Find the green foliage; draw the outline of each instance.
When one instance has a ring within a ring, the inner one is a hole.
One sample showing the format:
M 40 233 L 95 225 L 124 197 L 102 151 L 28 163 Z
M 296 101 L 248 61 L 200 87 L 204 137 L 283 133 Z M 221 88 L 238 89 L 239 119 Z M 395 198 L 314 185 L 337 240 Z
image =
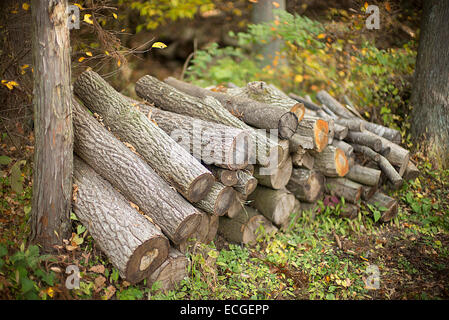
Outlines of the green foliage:
M 229 82 L 243 87 L 247 82 L 259 80 L 274 84 L 287 92 L 294 92 L 300 95 L 308 94 L 312 96 L 322 88 L 340 99 L 345 94 L 358 106 L 363 109 L 366 117 L 374 116 L 390 126 L 395 126 L 395 121 L 399 122 L 405 119 L 408 109 L 408 97 L 410 93 L 410 77 L 413 72 L 416 53 L 414 43 L 405 44 L 403 48 L 378 49 L 373 42 L 361 36 L 359 29 L 354 28 L 362 22 L 323 24 L 308 18 L 277 10 L 274 22 L 248 26 L 248 32 L 229 35 L 236 37 L 239 47 L 231 47 L 219 48 L 217 44 L 212 44 L 203 50 L 197 51 L 187 72 L 188 80 L 203 86 Z M 254 49 L 275 39 L 283 39 L 284 47 L 273 59 L 272 64 L 261 68 L 260 62 L 264 58 Z M 363 19 L 354 14 L 353 20 Z M 287 61 L 287 65 L 281 61 Z

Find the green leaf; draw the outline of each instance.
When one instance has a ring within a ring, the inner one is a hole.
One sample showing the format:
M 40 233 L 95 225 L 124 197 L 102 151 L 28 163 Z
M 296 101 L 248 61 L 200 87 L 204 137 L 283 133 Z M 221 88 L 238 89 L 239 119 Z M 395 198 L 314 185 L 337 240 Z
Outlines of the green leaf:
M 381 217 L 381 213 L 379 211 L 375 210 L 374 213 L 374 221 L 377 222 Z
M 1 156 L 0 157 L 0 165 L 8 165 L 12 160 L 11 158 L 3 155 Z
M 26 277 L 21 277 L 20 281 L 21 285 L 21 290 L 23 294 L 34 289 L 34 281 L 31 280 Z

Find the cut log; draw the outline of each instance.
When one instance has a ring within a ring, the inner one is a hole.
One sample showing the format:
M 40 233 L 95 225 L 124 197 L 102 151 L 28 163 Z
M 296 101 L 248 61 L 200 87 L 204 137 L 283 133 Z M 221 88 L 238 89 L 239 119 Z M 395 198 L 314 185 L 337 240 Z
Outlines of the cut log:
M 420 172 L 418 168 L 409 160 L 408 164 L 405 170 L 403 177 L 404 180 L 415 180 L 420 174 Z
M 103 79 L 96 73 L 92 71 L 84 71 L 74 83 L 74 92 L 92 112 L 96 112 L 102 116 L 104 124 L 123 141 L 132 144 L 142 157 L 162 178 L 168 182 L 190 201 L 195 202 L 205 197 L 215 180 L 213 176 L 203 165 L 162 130 L 151 122 L 146 116 L 138 111 L 120 94 L 116 91 Z
M 237 171 L 237 179 L 238 181 L 234 187 L 235 190 L 247 197 L 248 196 L 256 189 L 258 182 L 258 181 L 255 177 L 244 171 L 239 170 L 241 171 Z
M 147 287 L 152 287 L 154 283 L 158 282 L 159 286 L 157 287 L 164 292 L 174 290 L 181 280 L 188 276 L 187 268 L 189 263 L 188 258 L 183 254 L 177 250 L 171 247 L 167 258 L 160 267 L 155 270 L 147 279 Z
M 334 122 L 334 138 L 340 140 L 342 140 L 346 138 L 349 132 L 349 128 L 340 124 L 339 124 L 333 120 Z
M 181 252 L 185 254 L 195 247 L 196 244 L 201 243 L 209 243 L 215 236 L 217 228 L 216 224 L 218 224 L 218 216 L 214 215 L 210 215 L 204 212 L 200 212 L 202 213 L 201 217 L 201 221 L 198 227 L 193 234 L 183 241 L 178 245 L 174 243 L 174 247 Z
M 297 95 L 292 93 L 291 92 L 288 96 L 293 99 L 300 103 L 303 103 L 306 108 L 314 111 L 318 111 L 321 110 L 321 107 L 312 102 Z
M 292 229 L 301 215 L 301 204 L 299 200 L 297 199 L 295 199 L 295 204 L 293 209 L 292 212 L 289 217 L 279 228 L 281 231 L 286 232 L 287 232 Z
M 340 125 L 346 127 L 351 131 L 356 132 L 360 132 L 364 130 L 365 129 L 364 122 L 357 119 L 351 118 L 353 119 L 341 118 L 337 118 L 339 119 L 335 119 L 335 122 Z
M 360 132 L 349 131 L 349 132 L 345 140 L 351 143 L 355 143 L 357 144 L 366 146 L 377 152 L 381 151 L 382 149 L 382 142 L 380 138 L 374 135 L 368 131 L 364 131 Z
M 231 218 L 235 217 L 242 208 L 243 207 L 243 203 L 239 196 L 238 198 L 237 191 L 234 198 L 234 199 L 231 205 L 226 214 L 227 217 Z
M 373 169 L 356 164 L 350 168 L 346 176 L 349 179 L 359 183 L 362 184 L 370 186 L 377 186 L 379 183 L 381 174 L 380 170 Z
M 377 163 L 380 161 L 380 157 L 381 155 L 375 152 L 375 151 L 368 147 L 361 145 L 353 143 L 349 144 L 351 145 L 356 153 L 358 153 L 362 154 L 373 161 Z
M 261 186 L 258 186 L 254 192 L 248 197 L 248 200 L 251 201 L 251 206 L 255 208 L 276 225 L 280 226 L 287 220 L 293 209 L 295 204 L 295 199 L 294 195 L 290 193 L 283 190 L 275 190 Z
M 255 170 L 255 166 L 253 164 L 249 164 L 248 166 L 243 169 L 242 170 L 250 174 L 251 175 L 253 175 Z
M 311 170 L 313 169 L 314 165 L 315 158 L 306 150 L 299 150 L 293 154 L 292 155 L 292 163 L 294 167 L 302 167 Z
M 349 169 L 348 160 L 343 150 L 342 150 L 331 145 L 328 145 L 322 152 L 313 154 L 314 158 L 315 158 L 314 167 L 317 170 L 327 177 L 342 177 L 346 175 Z
M 147 163 L 134 153 L 90 115 L 86 109 L 73 99 L 72 107 L 73 111 L 74 141 L 74 152 L 91 166 L 97 172 L 104 177 L 128 199 L 137 205 L 146 215 L 152 219 L 173 242 L 178 243 L 194 232 L 200 220 L 200 212 L 164 181 Z
M 345 204 L 341 206 L 340 211 L 340 216 L 350 219 L 356 219 L 358 216 L 359 211 L 360 207 L 358 205 L 349 203 L 345 203 Z
M 139 102 L 135 100 L 129 99 L 137 109 L 145 114 L 150 120 L 155 121 L 158 126 L 175 140 L 179 144 L 197 159 L 207 164 L 213 164 L 225 168 L 234 170 L 241 169 L 247 166 L 249 159 L 254 157 L 255 150 L 249 142 L 250 138 L 248 132 L 240 129 L 206 121 L 152 107 L 146 103 Z
M 238 178 L 237 174 L 240 170 L 229 170 L 209 165 L 210 166 L 206 165 L 206 166 L 214 175 L 219 182 L 226 186 L 235 186 L 238 182 Z
M 301 169 L 293 169 L 293 171 L 289 182 L 286 187 L 289 191 L 293 193 L 297 199 L 298 199 L 302 202 L 307 202 L 312 203 L 322 198 L 324 193 L 324 189 L 325 179 L 323 175 L 317 171 L 313 170 Z
M 169 241 L 157 227 L 131 207 L 128 201 L 105 180 L 98 175 L 94 170 L 77 157 L 74 157 L 74 171 L 73 180 L 76 187 L 73 196 L 73 209 L 76 216 L 87 229 L 96 243 L 118 271 L 121 277 L 133 284 L 137 283 L 146 278 L 161 265 L 168 256 L 169 246 Z
M 254 176 L 258 180 L 258 184 L 272 188 L 277 190 L 282 188 L 286 186 L 290 178 L 292 171 L 293 166 L 292 165 L 292 161 L 290 156 L 289 159 L 284 162 L 283 166 L 276 168 L 268 168 L 256 166 Z
M 380 159 L 378 163 L 378 164 L 382 171 L 391 183 L 393 187 L 393 188 L 397 189 L 401 187 L 403 183 L 403 180 L 401 176 L 386 158 L 380 155 Z
M 377 191 L 378 190 L 378 186 L 370 186 L 362 185 L 362 200 L 366 201 L 372 198 Z
M 328 93 L 324 90 L 322 90 L 318 92 L 316 96 L 318 100 L 329 108 L 336 114 L 344 118 L 352 118 L 354 117 L 352 113 L 348 110 L 334 98 Z
M 232 203 L 235 196 L 235 190 L 231 187 L 225 186 L 219 182 L 215 182 L 211 188 L 208 194 L 201 200 L 195 203 L 194 202 L 194 206 L 212 215 L 216 215 L 221 216 L 225 214 L 228 210 Z
M 367 130 L 396 144 L 400 144 L 402 139 L 402 137 L 400 131 L 380 125 L 375 123 L 369 122 L 365 120 L 361 120 L 364 126 L 365 130 Z
M 290 150 L 289 149 L 289 144 L 290 144 L 289 140 L 284 140 L 280 139 L 279 141 L 278 139 L 278 144 L 283 148 L 284 152 L 284 156 L 278 164 L 278 167 L 283 165 L 287 159 L 289 159 Z
M 289 140 L 289 151 L 292 153 L 297 151 L 300 149 L 314 149 L 315 144 L 314 142 L 314 138 L 311 136 L 303 136 L 298 133 L 295 133 Z
M 325 183 L 326 187 L 326 192 L 329 194 L 334 195 L 339 198 L 343 197 L 347 203 L 348 202 L 355 204 L 360 200 L 362 193 L 362 186 L 360 184 L 345 178 L 327 178 Z
M 309 116 L 305 116 L 299 124 L 296 133 L 302 136 L 308 137 L 312 137 L 313 145 L 313 149 L 320 152 L 328 145 L 329 133 L 329 123 L 323 119 L 316 117 Z
M 283 157 L 283 150 L 277 143 L 266 136 L 265 131 L 263 134 L 243 122 L 226 109 L 223 105 L 214 98 L 210 96 L 200 98 L 189 95 L 151 76 L 147 75 L 138 80 L 135 87 L 137 95 L 158 107 L 165 110 L 190 116 L 195 118 L 222 124 L 249 131 L 252 145 L 256 147 L 256 159 L 250 159 L 251 165 L 256 163 L 264 166 L 268 166 L 272 160 L 278 163 Z
M 204 243 L 208 244 L 214 240 L 216 236 L 218 229 L 219 220 L 219 216 L 209 216 L 209 231 L 205 239 L 204 238 Z
M 270 221 L 256 210 L 245 205 L 232 219 L 227 217 L 219 217 L 218 233 L 222 235 L 226 239 L 231 242 L 247 244 L 254 244 L 256 241 L 258 236 L 262 235 L 261 231 L 267 234 L 274 233 L 278 230 Z
M 339 140 L 335 140 L 332 142 L 332 146 L 333 146 L 342 150 L 343 150 L 347 158 L 348 158 L 352 157 L 354 149 L 353 148 L 351 145 L 343 141 Z
M 374 196 L 366 202 L 368 203 L 368 204 L 376 206 L 379 211 L 381 211 L 381 221 L 384 222 L 390 221 L 392 219 L 397 216 L 398 210 L 398 204 L 396 200 L 388 196 L 381 192 L 376 192 Z
M 264 103 L 242 96 L 232 96 L 222 92 L 208 90 L 170 77 L 164 80 L 165 82 L 177 89 L 193 96 L 201 98 L 211 96 L 218 100 L 228 111 L 236 114 L 246 123 L 251 126 L 262 129 L 278 129 L 278 134 L 281 139 L 288 139 L 295 133 L 298 125 L 298 118 L 296 114 L 281 107 Z

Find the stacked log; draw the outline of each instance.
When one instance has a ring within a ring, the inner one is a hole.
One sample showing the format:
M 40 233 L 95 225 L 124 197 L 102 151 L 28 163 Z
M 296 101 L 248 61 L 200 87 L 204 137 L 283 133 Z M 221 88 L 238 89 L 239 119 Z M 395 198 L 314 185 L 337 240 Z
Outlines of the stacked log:
M 163 290 L 169 290 L 186 275 L 187 253 L 202 243 L 210 243 L 219 234 L 228 241 L 243 244 L 254 244 L 260 236 L 290 229 L 295 224 L 298 213 L 308 210 L 319 215 L 321 202 L 334 204 L 341 201 L 340 215 L 345 218 L 357 218 L 361 204 L 382 211 L 381 221 L 390 221 L 397 213 L 397 201 L 386 194 L 382 187 L 386 184 L 394 188 L 400 187 L 405 179 L 415 179 L 420 172 L 410 160 L 409 151 L 399 145 L 396 131 L 363 120 L 353 107 L 346 108 L 326 92 L 319 92 L 317 96 L 322 105 L 315 104 L 309 97 L 303 98 L 293 94 L 287 95 L 277 88 L 260 81 L 252 82 L 242 88 L 208 90 L 171 78 L 161 81 L 148 75 L 136 81 L 136 94 L 146 101 L 136 101 L 117 92 L 94 71 L 86 71 L 74 82 L 74 93 L 85 106 L 73 100 L 76 163 L 73 207 L 75 212 L 123 277 L 134 283 L 147 277 L 149 286 L 158 280 Z

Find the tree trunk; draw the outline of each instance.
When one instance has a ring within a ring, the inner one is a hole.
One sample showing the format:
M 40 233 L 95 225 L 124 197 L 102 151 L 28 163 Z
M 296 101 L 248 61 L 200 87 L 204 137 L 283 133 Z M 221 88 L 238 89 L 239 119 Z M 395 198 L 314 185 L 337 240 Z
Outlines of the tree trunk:
M 198 225 L 201 213 L 166 183 L 147 163 L 134 153 L 90 115 L 86 109 L 73 98 L 73 119 L 75 138 L 74 148 L 77 155 L 81 158 L 106 179 L 125 196 L 134 203 L 159 226 L 166 235 L 175 243 L 179 243 L 192 234 Z
M 289 139 L 295 133 L 298 126 L 298 117 L 295 113 L 278 106 L 268 104 L 242 96 L 233 96 L 225 93 L 206 89 L 170 77 L 165 80 L 165 82 L 179 90 L 196 97 L 203 98 L 207 96 L 211 96 L 218 100 L 229 112 L 237 115 L 244 122 L 251 126 L 262 129 L 278 129 L 278 134 L 281 139 Z
M 297 199 L 298 199 L 302 202 L 307 202 L 311 203 L 315 202 L 320 199 L 323 195 L 324 191 L 325 179 L 323 175 L 317 171 L 304 169 L 293 169 L 293 171 L 289 182 L 286 187 L 289 191 L 293 193 Z
M 186 115 L 207 121 L 218 123 L 248 131 L 251 137 L 251 143 L 256 149 L 256 159 L 250 159 L 255 161 L 250 161 L 251 165 L 257 163 L 264 166 L 270 165 L 270 161 L 276 161 L 277 164 L 283 157 L 283 150 L 276 142 L 268 138 L 265 133 L 257 131 L 240 120 L 225 108 L 215 99 L 209 96 L 202 98 L 194 97 L 184 93 L 169 85 L 153 77 L 146 75 L 138 80 L 135 87 L 136 92 L 139 97 L 153 103 L 158 107 L 165 110 Z
M 249 143 L 249 137 L 248 133 L 240 129 L 206 121 L 167 111 L 162 110 L 134 100 L 130 99 L 139 111 L 143 112 L 150 120 L 154 120 L 158 126 L 196 158 L 207 164 L 213 164 L 234 170 L 241 169 L 247 166 L 250 157 L 254 157 L 253 151 L 255 152 Z
M 73 211 L 88 230 L 99 247 L 117 269 L 122 277 L 133 284 L 137 283 L 147 277 L 162 264 L 167 257 L 169 248 L 169 241 L 158 228 L 136 211 L 122 195 L 118 192 L 106 181 L 99 176 L 94 170 L 81 160 L 74 157 L 74 174 L 73 179 L 76 187 L 73 196 Z
M 123 141 L 132 144 L 141 156 L 160 176 L 174 187 L 189 201 L 196 202 L 204 198 L 209 191 L 215 180 L 213 176 L 203 165 L 162 130 L 152 123 L 145 115 L 134 108 L 128 100 L 112 88 L 109 84 L 93 71 L 84 71 L 74 83 L 74 92 L 92 112 L 97 112 L 103 119 L 104 124 Z
M 63 239 L 69 239 L 71 232 L 70 212 L 71 202 L 73 159 L 73 137 L 71 101 L 72 97 L 70 80 L 71 76 L 70 51 L 70 42 L 66 11 L 67 7 L 67 0 L 55 0 L 51 1 L 33 0 L 31 5 L 33 33 L 32 50 L 34 74 L 34 95 L 33 99 L 34 113 L 34 135 L 35 139 L 33 181 L 33 192 L 31 222 L 31 241 L 42 246 L 43 251 L 48 252 L 55 250 L 54 245 L 60 245 Z
M 449 2 L 444 0 L 430 0 L 424 2 L 424 8 L 422 17 L 420 38 L 415 73 L 414 86 L 411 99 L 413 107 L 411 118 L 411 131 L 416 142 L 422 143 L 426 153 L 435 165 L 434 167 L 449 168 L 449 52 L 449 30 L 448 26 L 449 8 Z

